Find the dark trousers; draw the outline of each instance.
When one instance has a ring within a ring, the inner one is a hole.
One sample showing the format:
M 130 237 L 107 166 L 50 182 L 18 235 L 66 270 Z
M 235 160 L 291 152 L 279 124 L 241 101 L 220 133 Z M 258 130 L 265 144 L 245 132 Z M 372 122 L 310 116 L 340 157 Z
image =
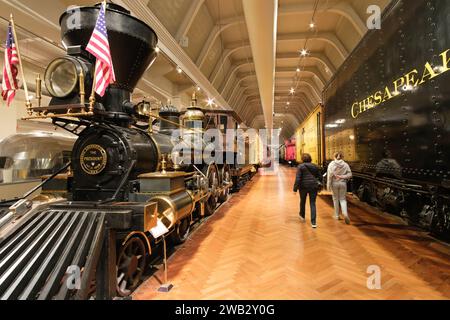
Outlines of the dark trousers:
M 300 216 L 305 219 L 306 211 L 306 203 L 308 195 L 309 195 L 311 211 L 311 222 L 312 224 L 316 224 L 316 219 L 317 215 L 316 208 L 316 200 L 318 193 L 317 191 L 300 190 Z

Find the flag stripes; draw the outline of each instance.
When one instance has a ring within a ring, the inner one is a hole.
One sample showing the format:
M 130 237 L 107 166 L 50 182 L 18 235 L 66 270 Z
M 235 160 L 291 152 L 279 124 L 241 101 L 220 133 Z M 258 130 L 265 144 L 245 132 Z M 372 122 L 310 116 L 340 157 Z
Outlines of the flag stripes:
M 106 90 L 110 84 L 116 81 L 108 37 L 105 18 L 106 4 L 103 3 L 100 10 L 96 25 L 90 40 L 86 49 L 89 52 L 97 58 L 95 69 L 96 70 L 94 87 L 97 94 L 104 97 Z
M 4 101 L 6 101 L 8 106 L 11 104 L 16 94 L 16 90 L 18 90 L 18 83 L 17 79 L 19 62 L 18 52 L 17 51 L 11 23 L 9 23 L 4 57 L 5 58 L 2 76 L 2 96 Z

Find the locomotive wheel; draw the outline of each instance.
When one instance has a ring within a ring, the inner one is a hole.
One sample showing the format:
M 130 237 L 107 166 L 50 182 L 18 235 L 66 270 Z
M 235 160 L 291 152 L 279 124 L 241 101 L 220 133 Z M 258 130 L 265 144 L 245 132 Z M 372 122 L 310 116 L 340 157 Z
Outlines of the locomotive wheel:
M 210 216 L 215 212 L 217 205 L 218 201 L 217 188 L 219 183 L 219 179 L 218 170 L 215 164 L 211 164 L 208 168 L 207 174 L 206 174 L 208 182 L 209 190 L 210 194 L 205 203 L 205 216 Z
M 222 169 L 222 185 L 224 186 L 227 184 L 231 183 L 231 171 L 229 166 L 227 165 L 225 165 Z M 219 198 L 219 201 L 222 203 L 226 202 L 228 199 L 229 194 L 230 192 L 230 188 L 226 188 L 221 194 Z
M 364 183 L 362 183 L 359 187 L 356 193 L 356 194 L 360 201 L 367 203 L 371 202 L 370 201 L 370 198 L 368 188 L 366 184 Z
M 130 295 L 136 289 L 140 282 L 145 268 L 146 252 L 146 248 L 144 243 L 140 238 L 134 237 L 127 241 L 127 242 L 121 249 L 118 256 L 117 269 L 117 292 L 119 296 L 126 297 Z
M 183 244 L 187 239 L 190 233 L 190 230 L 192 218 L 193 217 L 189 216 L 178 222 L 172 235 L 173 242 L 177 245 Z
M 445 205 L 440 209 L 442 210 L 436 210 L 432 218 L 431 225 L 431 232 L 439 237 L 446 236 L 450 230 L 450 208 L 446 205 Z

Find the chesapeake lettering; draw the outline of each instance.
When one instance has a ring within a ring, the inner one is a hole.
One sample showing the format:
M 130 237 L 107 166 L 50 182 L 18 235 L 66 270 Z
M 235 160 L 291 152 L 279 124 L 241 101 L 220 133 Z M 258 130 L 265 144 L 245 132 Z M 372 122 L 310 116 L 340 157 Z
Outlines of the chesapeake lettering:
M 412 89 L 422 85 L 428 81 L 450 70 L 450 49 L 449 49 L 439 55 L 442 59 L 442 67 L 434 69 L 430 63 L 431 62 L 426 62 L 422 72 L 420 74 L 418 69 L 414 69 L 393 82 L 391 86 L 387 86 L 382 90 L 380 90 L 363 100 L 353 104 L 351 110 L 352 117 L 355 119 L 362 114 L 395 97 L 401 95 L 401 88 Z

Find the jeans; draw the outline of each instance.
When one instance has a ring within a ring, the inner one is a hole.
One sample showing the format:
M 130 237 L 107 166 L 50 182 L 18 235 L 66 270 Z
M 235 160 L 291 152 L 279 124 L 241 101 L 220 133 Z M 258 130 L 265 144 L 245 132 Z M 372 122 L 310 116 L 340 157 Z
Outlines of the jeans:
M 311 222 L 314 226 L 316 223 L 316 218 L 317 214 L 316 209 L 316 200 L 318 193 L 318 191 L 314 191 L 302 190 L 300 192 L 300 216 L 305 219 L 306 213 L 306 201 L 309 194 L 311 213 Z
M 340 181 L 342 182 L 333 182 L 332 185 L 332 190 L 333 200 L 335 212 L 335 218 L 339 218 L 340 213 L 340 209 L 342 209 L 342 214 L 346 217 L 348 217 L 348 207 L 346 198 L 347 194 L 347 184 L 348 183 Z

